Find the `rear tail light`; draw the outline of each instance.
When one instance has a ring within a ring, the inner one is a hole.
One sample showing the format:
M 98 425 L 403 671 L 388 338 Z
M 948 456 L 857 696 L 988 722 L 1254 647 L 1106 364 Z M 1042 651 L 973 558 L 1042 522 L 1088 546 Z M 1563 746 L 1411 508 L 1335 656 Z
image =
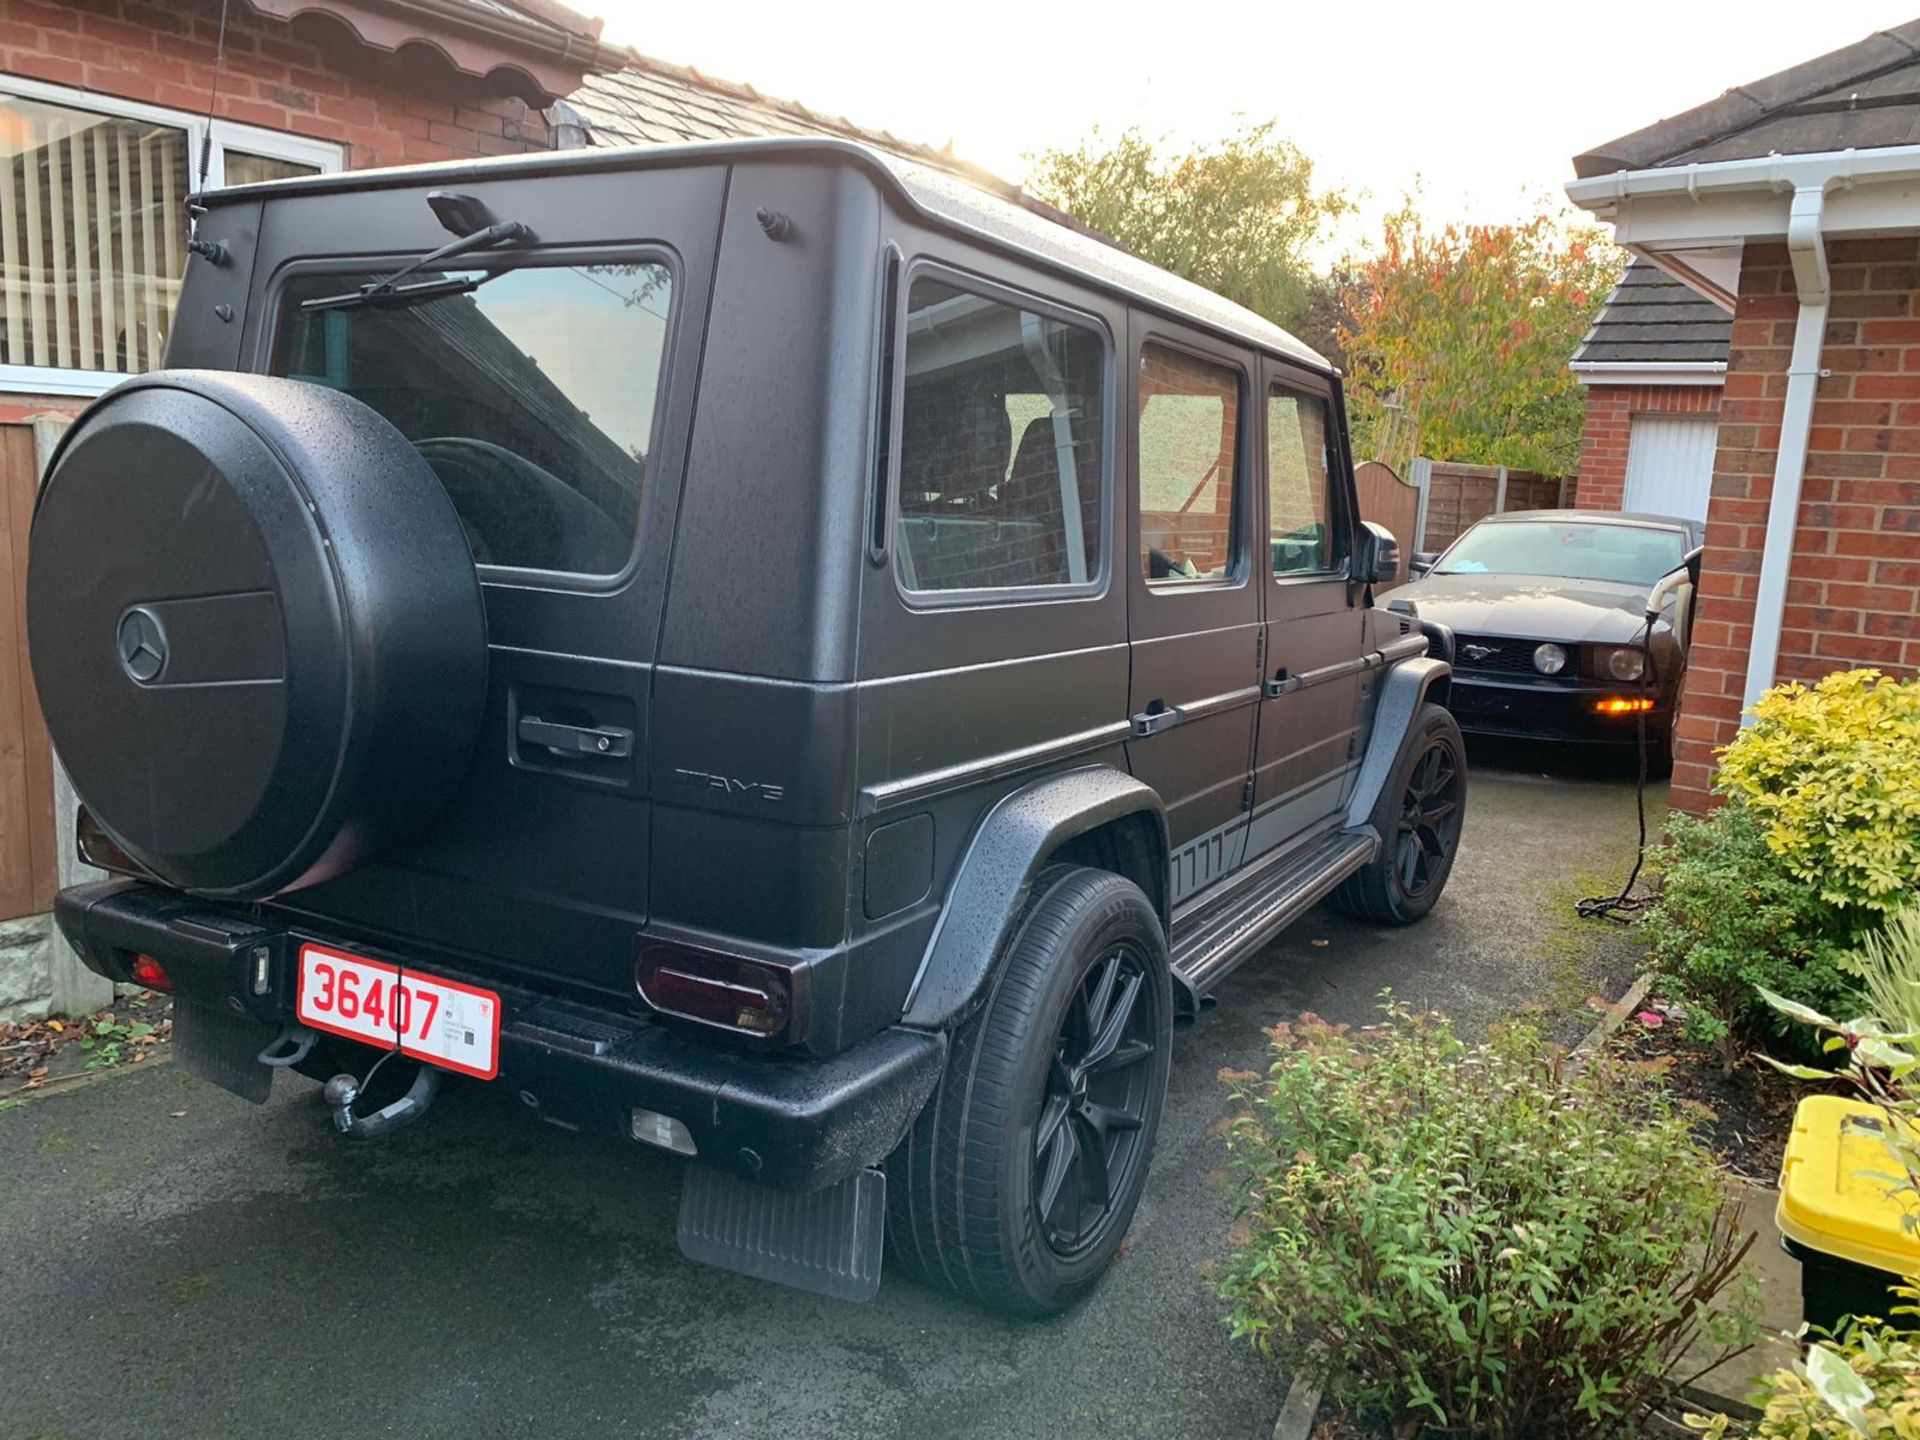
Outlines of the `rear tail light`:
M 795 1019 L 794 973 L 786 968 L 740 957 L 663 942 L 643 942 L 636 966 L 636 984 L 641 995 L 656 1011 L 746 1035 L 768 1039 L 788 1038 Z
M 151 955 L 144 953 L 133 954 L 128 964 L 128 975 L 132 983 L 150 990 L 169 991 L 173 989 L 172 981 L 162 965 Z

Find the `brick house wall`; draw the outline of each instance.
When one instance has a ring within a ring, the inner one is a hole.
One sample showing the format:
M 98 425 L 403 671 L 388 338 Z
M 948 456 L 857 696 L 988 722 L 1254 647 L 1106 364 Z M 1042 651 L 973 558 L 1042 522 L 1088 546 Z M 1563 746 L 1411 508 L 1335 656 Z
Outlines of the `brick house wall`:
M 1907 677 L 1920 670 L 1920 307 L 1920 236 L 1829 241 L 1832 297 L 1818 384 L 1780 641 L 1777 679 L 1811 682 L 1835 670 L 1867 665 Z M 1797 301 L 1786 251 L 1780 244 L 1749 244 L 1744 256 L 1721 411 L 1703 575 L 1672 789 L 1673 804 L 1697 812 L 1712 803 L 1708 785 L 1713 754 L 1738 728 Z
M 1722 386 L 1626 385 L 1588 385 L 1578 474 L 1579 481 L 1573 503 L 1576 508 L 1617 512 L 1624 507 L 1624 493 L 1632 419 L 1637 413 L 1712 414 L 1721 406 Z
M 476 82 L 426 58 L 420 46 L 387 56 L 354 44 L 329 20 L 315 16 L 294 26 L 256 14 L 243 2 L 229 5 L 225 53 L 215 112 L 220 118 L 346 145 L 352 169 L 548 147 L 546 120 L 521 99 L 485 96 Z M 209 0 L 0 0 L 0 71 L 131 100 L 204 114 L 213 85 L 220 5 Z
M 415 47 L 393 55 L 369 51 L 330 20 L 315 17 L 291 26 L 237 3 L 229 5 L 215 113 L 221 119 L 344 146 L 347 168 L 364 168 L 550 148 L 551 139 L 544 115 L 518 97 L 484 95 L 479 84 Z M 221 9 L 216 0 L 0 0 L 0 90 L 8 74 L 102 95 L 204 115 L 213 88 Z M 42 415 L 77 416 L 87 400 L 68 396 L 0 393 L 0 424 L 18 424 Z

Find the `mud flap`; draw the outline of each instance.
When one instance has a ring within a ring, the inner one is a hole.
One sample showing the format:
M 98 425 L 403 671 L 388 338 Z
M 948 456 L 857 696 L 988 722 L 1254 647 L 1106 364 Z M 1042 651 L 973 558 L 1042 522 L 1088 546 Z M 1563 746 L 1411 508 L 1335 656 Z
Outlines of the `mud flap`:
M 259 1055 L 274 1039 L 274 1030 L 251 1019 L 226 1013 L 195 1001 L 175 998 L 173 1013 L 172 1048 L 174 1060 L 191 1074 L 255 1104 L 264 1104 L 270 1095 L 274 1070 L 259 1061 Z
M 839 1300 L 869 1301 L 879 1289 L 884 1235 L 886 1177 L 879 1169 L 864 1169 L 836 1185 L 810 1193 L 791 1193 L 752 1184 L 701 1165 L 689 1165 L 685 1172 L 677 1236 L 682 1253 L 695 1261 Z

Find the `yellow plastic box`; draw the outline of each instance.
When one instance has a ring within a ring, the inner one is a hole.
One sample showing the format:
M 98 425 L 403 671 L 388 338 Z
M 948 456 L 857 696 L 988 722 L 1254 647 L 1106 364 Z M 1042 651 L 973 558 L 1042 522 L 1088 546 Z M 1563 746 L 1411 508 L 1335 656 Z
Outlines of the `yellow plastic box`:
M 1892 1119 L 1874 1104 L 1821 1094 L 1800 1101 L 1783 1161 L 1776 1219 L 1786 1250 L 1802 1263 L 1802 1314 L 1807 1323 L 1832 1331 L 1847 1316 L 1887 1316 L 1889 1304 L 1899 1303 L 1888 1288 L 1906 1276 L 1920 1276 L 1920 1196 L 1902 1180 L 1906 1165 L 1887 1140 Z

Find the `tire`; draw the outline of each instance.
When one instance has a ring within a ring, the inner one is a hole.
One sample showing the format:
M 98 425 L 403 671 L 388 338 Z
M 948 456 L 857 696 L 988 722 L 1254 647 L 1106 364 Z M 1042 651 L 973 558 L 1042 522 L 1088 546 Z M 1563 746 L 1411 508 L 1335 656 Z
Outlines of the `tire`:
M 1463 740 L 1455 718 L 1441 706 L 1427 702 L 1417 716 L 1392 775 L 1382 790 L 1369 821 L 1384 840 L 1379 854 L 1332 893 L 1331 902 L 1344 913 L 1375 924 L 1399 926 L 1415 923 L 1429 913 L 1444 889 L 1454 859 L 1465 813 L 1466 767 Z
M 1674 773 L 1674 733 L 1669 725 L 1666 731 L 1647 739 L 1647 780 L 1671 780 Z
M 1666 727 L 1659 735 L 1648 737 L 1646 777 L 1651 780 L 1665 780 L 1671 778 L 1674 762 L 1676 730 L 1679 715 L 1677 698 Z
M 1172 991 L 1165 941 L 1154 907 L 1136 885 L 1113 873 L 1062 865 L 1039 875 L 984 1002 L 953 1034 L 947 1070 L 933 1097 L 888 1162 L 889 1238 L 895 1262 L 910 1273 L 994 1310 L 1038 1317 L 1067 1308 L 1093 1288 L 1117 1253 L 1145 1184 L 1170 1070 Z M 1103 1026 L 1114 1027 L 1105 1065 L 1091 1055 Z M 1102 1154 L 1106 1204 L 1098 1204 L 1095 1156 Z

